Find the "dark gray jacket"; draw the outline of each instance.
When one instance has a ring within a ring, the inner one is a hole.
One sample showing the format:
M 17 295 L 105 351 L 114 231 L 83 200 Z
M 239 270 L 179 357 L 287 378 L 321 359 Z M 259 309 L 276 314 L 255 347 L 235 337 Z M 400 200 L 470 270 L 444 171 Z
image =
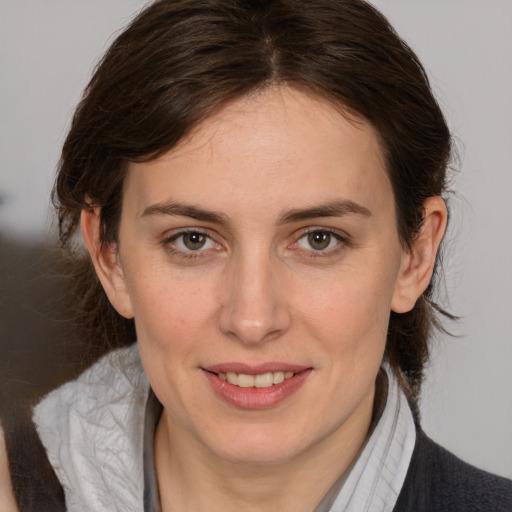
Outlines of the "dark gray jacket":
M 478 469 L 464 462 L 428 438 L 422 430 L 418 429 L 415 447 L 407 475 L 395 508 L 393 512 L 512 512 L 512 481 Z

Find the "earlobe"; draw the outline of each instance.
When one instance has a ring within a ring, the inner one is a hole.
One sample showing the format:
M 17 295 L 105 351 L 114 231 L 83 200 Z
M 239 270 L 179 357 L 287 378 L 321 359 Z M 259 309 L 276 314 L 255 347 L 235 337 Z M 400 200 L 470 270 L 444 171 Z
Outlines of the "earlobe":
M 429 197 L 424 204 L 424 220 L 420 231 L 408 251 L 404 252 L 401 266 L 395 287 L 391 308 L 395 313 L 404 313 L 410 311 L 430 283 L 434 269 L 438 250 L 446 229 L 448 216 L 446 205 L 441 197 Z
M 123 270 L 119 262 L 117 247 L 115 244 L 102 243 L 100 235 L 101 231 L 100 212 L 100 207 L 91 207 L 81 211 L 81 226 L 82 236 L 89 253 L 99 279 L 111 303 L 118 313 L 127 318 L 133 318 L 130 296 L 129 295 Z

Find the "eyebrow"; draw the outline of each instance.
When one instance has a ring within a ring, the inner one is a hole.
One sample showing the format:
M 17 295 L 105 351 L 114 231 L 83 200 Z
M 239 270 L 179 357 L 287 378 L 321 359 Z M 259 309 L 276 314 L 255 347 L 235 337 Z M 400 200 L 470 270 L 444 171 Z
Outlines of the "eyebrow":
M 168 202 L 158 203 L 145 208 L 140 217 L 165 215 L 176 216 L 182 216 L 192 218 L 196 220 L 218 224 L 228 224 L 228 219 L 226 215 L 194 206 L 170 201 Z
M 353 201 L 345 199 L 341 199 L 314 206 L 310 208 L 302 209 L 295 209 L 285 212 L 279 217 L 278 224 L 282 224 L 291 223 L 303 220 L 326 217 L 340 217 L 352 214 L 359 215 L 365 217 L 370 217 L 372 214 L 369 209 Z
M 294 209 L 283 212 L 279 217 L 277 224 L 279 225 L 317 218 L 330 217 L 340 217 L 348 215 L 360 215 L 369 218 L 372 214 L 369 209 L 351 200 L 341 199 L 314 206 L 307 208 Z M 224 214 L 209 210 L 204 209 L 196 206 L 169 201 L 155 204 L 147 207 L 142 212 L 141 217 L 156 216 L 179 216 L 188 217 L 200 221 L 223 225 L 229 225 L 229 218 Z

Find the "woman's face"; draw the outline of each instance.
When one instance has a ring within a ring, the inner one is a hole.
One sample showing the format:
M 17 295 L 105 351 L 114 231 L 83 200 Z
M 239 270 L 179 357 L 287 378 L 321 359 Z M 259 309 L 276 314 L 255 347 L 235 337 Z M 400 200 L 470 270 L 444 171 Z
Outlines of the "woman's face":
M 261 463 L 285 462 L 320 446 L 342 446 L 363 439 L 371 418 L 375 379 L 382 360 L 390 311 L 396 304 L 404 254 L 397 235 L 393 194 L 376 134 L 368 124 L 348 121 L 327 103 L 282 86 L 235 102 L 204 122 L 175 149 L 154 161 L 130 165 L 126 179 L 120 228 L 118 262 L 121 275 L 114 304 L 124 316 L 134 316 L 142 360 L 151 385 L 162 404 L 171 435 L 225 461 Z

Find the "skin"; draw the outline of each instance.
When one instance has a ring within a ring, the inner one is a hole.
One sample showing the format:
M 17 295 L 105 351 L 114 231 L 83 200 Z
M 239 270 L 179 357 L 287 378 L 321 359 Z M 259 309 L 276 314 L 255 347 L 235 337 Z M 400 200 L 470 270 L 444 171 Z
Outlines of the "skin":
M 135 318 L 141 358 L 149 380 L 164 408 L 155 439 L 156 465 L 163 510 L 312 510 L 339 475 L 346 471 L 362 446 L 371 421 L 376 378 L 383 356 L 390 311 L 403 312 L 410 310 L 431 279 L 435 255 L 446 225 L 446 208 L 441 198 L 430 198 L 425 204 L 425 223 L 413 247 L 405 251 L 398 238 L 392 189 L 387 175 L 378 136 L 367 122 L 349 120 L 326 102 L 290 88 L 275 87 L 234 102 L 204 122 L 175 149 L 154 161 L 130 165 L 126 179 L 118 245 L 102 245 L 99 241 L 99 209 L 83 211 L 82 232 L 107 295 L 120 314 Z M 284 401 L 265 409 L 249 410 L 226 403 L 213 392 L 203 369 L 233 361 L 252 365 L 271 361 L 300 365 L 311 369 L 303 384 Z M 193 229 L 205 236 L 205 245 L 193 251 L 185 231 Z M 310 231 L 329 243 L 312 246 Z M 192 207 L 217 215 L 200 219 Z
M 18 508 L 13 493 L 8 464 L 4 433 L 0 423 L 0 503 L 2 512 L 18 512 Z

